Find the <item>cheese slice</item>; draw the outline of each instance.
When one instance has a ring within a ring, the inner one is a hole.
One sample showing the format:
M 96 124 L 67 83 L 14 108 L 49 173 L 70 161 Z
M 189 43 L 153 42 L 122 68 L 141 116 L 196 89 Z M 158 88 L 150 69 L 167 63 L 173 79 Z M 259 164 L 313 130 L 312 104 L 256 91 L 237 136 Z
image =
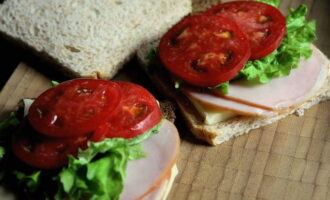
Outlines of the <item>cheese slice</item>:
M 217 110 L 208 107 L 204 105 L 199 103 L 191 98 L 189 98 L 189 99 L 195 107 L 198 112 L 203 119 L 205 124 L 210 125 L 218 123 L 222 121 L 224 121 L 233 117 L 237 116 L 238 114 L 234 112 L 226 110 L 216 109 Z

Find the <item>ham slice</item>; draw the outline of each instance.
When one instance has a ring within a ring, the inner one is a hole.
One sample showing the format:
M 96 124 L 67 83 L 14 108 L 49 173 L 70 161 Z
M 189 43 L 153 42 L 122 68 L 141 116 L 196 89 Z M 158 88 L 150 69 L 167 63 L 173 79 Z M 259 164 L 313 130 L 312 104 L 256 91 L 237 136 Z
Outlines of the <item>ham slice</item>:
M 242 81 L 231 83 L 229 89 L 229 94 L 224 97 L 226 98 L 235 101 L 255 106 L 266 109 L 275 110 L 280 110 L 297 106 L 308 99 L 313 96 L 316 91 L 322 86 L 328 75 L 328 68 L 329 62 L 326 56 L 314 46 L 312 46 L 313 54 L 308 60 L 301 61 L 298 68 L 292 70 L 289 76 L 273 79 L 269 83 L 265 84 L 251 85 L 247 84 Z
M 275 112 L 256 107 L 249 105 L 222 98 L 222 97 L 207 93 L 204 93 L 192 90 L 187 89 L 183 89 L 183 92 L 190 98 L 201 104 L 205 107 L 207 107 L 211 109 L 212 110 L 219 110 L 220 112 L 224 110 L 228 110 L 239 114 L 244 115 L 260 117 L 269 117 L 276 114 Z
M 164 180 L 156 189 L 146 195 L 143 199 L 144 200 L 165 200 L 167 197 L 173 184 L 175 178 L 178 173 L 178 170 L 176 164 L 172 169 L 169 177 L 165 179 Z
M 159 133 L 152 136 L 141 144 L 147 156 L 144 158 L 129 162 L 127 168 L 127 176 L 124 182 L 124 189 L 121 195 L 121 199 L 127 200 L 136 199 L 148 199 L 154 195 L 151 193 L 156 193 L 160 191 L 162 186 L 168 185 L 163 183 L 169 180 L 168 179 L 171 175 L 171 171 L 175 164 L 178 155 L 179 149 L 179 139 L 177 130 L 171 122 L 164 120 L 161 128 Z

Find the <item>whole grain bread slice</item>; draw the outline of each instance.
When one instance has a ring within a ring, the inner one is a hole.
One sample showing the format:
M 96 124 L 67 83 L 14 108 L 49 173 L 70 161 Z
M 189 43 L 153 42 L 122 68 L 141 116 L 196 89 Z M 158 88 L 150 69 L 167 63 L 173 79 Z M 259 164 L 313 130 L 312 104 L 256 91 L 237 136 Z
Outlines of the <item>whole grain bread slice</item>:
M 175 89 L 171 81 L 168 73 L 164 68 L 160 66 L 160 63 L 152 63 L 152 67 L 149 62 L 150 58 L 150 50 L 157 48 L 159 42 L 155 41 L 142 46 L 137 53 L 139 62 L 145 68 L 147 73 L 158 87 L 161 93 L 162 93 L 169 97 L 176 102 L 182 115 L 191 131 L 196 137 L 205 141 L 212 145 L 216 145 L 225 142 L 232 138 L 243 134 L 258 128 L 275 122 L 286 117 L 291 114 L 297 114 L 298 116 L 302 116 L 305 110 L 323 101 L 330 99 L 330 65 L 328 65 L 328 72 L 326 80 L 320 89 L 313 96 L 298 107 L 269 118 L 262 118 L 242 116 L 235 117 L 231 119 L 211 125 L 204 124 L 202 118 L 190 101 L 183 93 Z
M 143 43 L 154 39 L 183 17 L 191 12 L 191 0 L 96 0 L 65 1 L 61 0 L 7 0 L 2 4 L 0 4 L 0 30 L 5 36 L 25 44 L 33 49 L 41 55 L 46 56 L 64 68 L 68 74 L 78 77 L 112 78 L 122 66 L 127 61 L 134 55 L 138 47 Z

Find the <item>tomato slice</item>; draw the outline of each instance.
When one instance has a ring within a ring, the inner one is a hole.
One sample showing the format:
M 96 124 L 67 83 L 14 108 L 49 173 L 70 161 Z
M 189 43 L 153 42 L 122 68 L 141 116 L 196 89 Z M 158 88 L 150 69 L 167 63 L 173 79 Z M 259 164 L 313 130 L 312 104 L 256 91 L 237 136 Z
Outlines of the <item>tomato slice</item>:
M 102 141 L 106 138 L 108 131 L 110 125 L 109 122 L 105 122 L 105 123 L 99 126 L 92 134 L 89 140 L 93 142 L 98 142 Z
M 121 99 L 121 91 L 119 85 L 113 82 L 103 80 L 89 79 L 77 79 L 65 82 L 42 93 L 34 102 L 29 109 L 28 116 L 29 121 L 33 127 L 39 132 L 48 136 L 61 137 L 83 136 L 93 131 L 100 125 L 107 121 L 116 111 Z
M 120 85 L 122 92 L 123 97 L 122 100 L 119 113 L 111 118 L 106 125 L 108 127 L 105 137 L 112 138 L 132 138 L 137 136 L 147 131 L 159 123 L 162 119 L 162 115 L 158 104 L 156 100 L 147 90 L 140 86 L 132 83 L 118 81 L 117 83 Z M 98 138 L 102 138 L 102 135 L 105 130 L 105 126 L 100 126 L 98 131 L 94 134 Z
M 207 10 L 204 14 L 215 14 L 235 21 L 239 26 L 243 32 L 247 34 L 250 41 L 251 51 L 251 55 L 250 59 L 258 59 L 268 55 L 269 54 L 279 47 L 280 44 L 283 39 L 286 32 L 286 22 L 285 18 L 281 12 L 276 8 L 270 5 L 264 3 L 252 1 L 236 1 L 232 2 L 229 2 L 217 5 Z
M 69 154 L 73 155 L 77 155 L 78 149 L 83 149 L 87 148 L 87 137 L 85 136 L 69 138 L 56 138 L 43 135 L 38 133 L 27 123 L 23 123 L 20 127 L 18 131 L 13 135 L 12 142 L 12 149 L 14 153 L 20 160 L 29 165 L 35 167 L 43 169 L 49 169 L 58 168 L 63 166 L 67 164 Z
M 250 56 L 250 51 L 249 42 L 245 35 L 234 22 L 225 18 L 219 16 L 213 15 L 208 16 L 204 15 L 197 15 L 186 17 L 168 31 L 162 38 L 159 45 L 159 55 L 161 60 L 165 67 L 175 75 L 192 85 L 204 87 L 210 86 L 214 86 L 227 81 L 235 77 L 244 66 Z

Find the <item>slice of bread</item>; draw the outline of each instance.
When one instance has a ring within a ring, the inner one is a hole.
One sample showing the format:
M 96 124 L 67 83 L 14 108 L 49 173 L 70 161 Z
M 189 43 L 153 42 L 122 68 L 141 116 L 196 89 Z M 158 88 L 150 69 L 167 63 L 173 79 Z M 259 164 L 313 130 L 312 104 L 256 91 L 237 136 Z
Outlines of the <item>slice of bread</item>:
M 144 67 L 151 78 L 158 87 L 161 93 L 165 94 L 174 100 L 175 100 L 187 124 L 191 131 L 196 137 L 205 141 L 212 145 L 216 145 L 224 142 L 232 138 L 248 132 L 251 130 L 273 123 L 291 114 L 297 114 L 298 116 L 302 116 L 305 110 L 318 103 L 330 99 L 330 64 L 328 67 L 328 73 L 327 78 L 322 87 L 316 92 L 314 96 L 296 108 L 270 118 L 263 118 L 240 116 L 212 125 L 207 125 L 203 123 L 203 120 L 195 108 L 185 95 L 178 90 L 175 90 L 168 73 L 163 67 L 149 66 L 148 53 L 149 55 L 151 49 L 157 48 L 159 42 L 155 41 L 144 45 L 140 48 L 137 54 L 140 62 Z M 153 65 L 161 65 L 157 63 Z
M 127 61 L 134 55 L 138 47 L 143 43 L 154 39 L 183 17 L 191 12 L 191 0 L 96 0 L 65 1 L 61 0 L 7 0 L 2 4 L 0 4 L 0 31 L 6 36 L 32 48 L 41 55 L 45 55 L 65 69 L 70 76 L 83 77 L 106 78 L 112 78 L 122 66 Z

